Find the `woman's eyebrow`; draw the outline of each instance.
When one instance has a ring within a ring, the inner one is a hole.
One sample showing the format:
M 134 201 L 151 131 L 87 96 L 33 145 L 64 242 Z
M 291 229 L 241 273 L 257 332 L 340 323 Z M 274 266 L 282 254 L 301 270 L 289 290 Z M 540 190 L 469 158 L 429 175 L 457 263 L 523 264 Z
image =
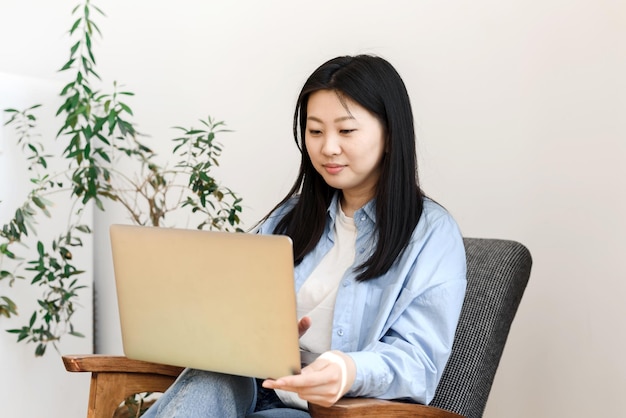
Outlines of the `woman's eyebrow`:
M 344 116 L 334 119 L 334 121 L 335 123 L 347 120 L 353 120 L 357 119 L 350 115 L 346 116 Z M 323 123 L 323 122 L 320 118 L 313 116 L 307 116 L 307 120 L 315 121 L 316 122 Z

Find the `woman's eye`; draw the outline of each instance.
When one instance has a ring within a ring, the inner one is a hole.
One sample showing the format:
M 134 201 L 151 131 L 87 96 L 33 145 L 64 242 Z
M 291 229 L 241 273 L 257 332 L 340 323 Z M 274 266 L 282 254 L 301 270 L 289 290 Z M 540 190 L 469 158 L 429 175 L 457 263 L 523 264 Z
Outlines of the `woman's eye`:
M 340 133 L 344 135 L 349 134 L 357 130 L 355 129 L 344 129 L 340 130 Z
M 320 135 L 321 133 L 321 131 L 319 130 L 310 129 L 309 132 L 310 135 Z

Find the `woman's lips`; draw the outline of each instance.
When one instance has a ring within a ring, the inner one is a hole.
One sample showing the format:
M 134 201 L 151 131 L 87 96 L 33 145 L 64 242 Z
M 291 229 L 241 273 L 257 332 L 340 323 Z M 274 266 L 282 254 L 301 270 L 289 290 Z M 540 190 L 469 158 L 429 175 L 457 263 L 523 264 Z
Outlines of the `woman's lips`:
M 324 164 L 323 166 L 327 173 L 334 175 L 339 173 L 343 170 L 345 166 L 344 165 L 334 164 Z

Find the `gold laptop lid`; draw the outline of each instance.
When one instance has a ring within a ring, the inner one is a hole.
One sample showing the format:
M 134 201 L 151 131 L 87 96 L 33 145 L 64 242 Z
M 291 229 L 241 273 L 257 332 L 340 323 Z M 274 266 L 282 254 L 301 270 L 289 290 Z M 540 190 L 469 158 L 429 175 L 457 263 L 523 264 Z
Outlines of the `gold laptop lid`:
M 217 232 L 123 225 L 111 225 L 110 232 L 124 352 L 128 358 L 260 378 L 275 378 L 300 372 L 300 366 L 291 240 L 286 236 Z

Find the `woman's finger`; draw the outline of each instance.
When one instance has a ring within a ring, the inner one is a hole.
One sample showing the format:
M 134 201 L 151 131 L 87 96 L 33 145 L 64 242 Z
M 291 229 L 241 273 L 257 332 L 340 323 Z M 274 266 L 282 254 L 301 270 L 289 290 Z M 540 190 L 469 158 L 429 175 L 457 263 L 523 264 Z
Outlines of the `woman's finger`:
M 298 322 L 298 327 L 299 337 L 302 337 L 310 327 L 312 322 L 311 321 L 310 317 L 306 316 L 303 316 Z

